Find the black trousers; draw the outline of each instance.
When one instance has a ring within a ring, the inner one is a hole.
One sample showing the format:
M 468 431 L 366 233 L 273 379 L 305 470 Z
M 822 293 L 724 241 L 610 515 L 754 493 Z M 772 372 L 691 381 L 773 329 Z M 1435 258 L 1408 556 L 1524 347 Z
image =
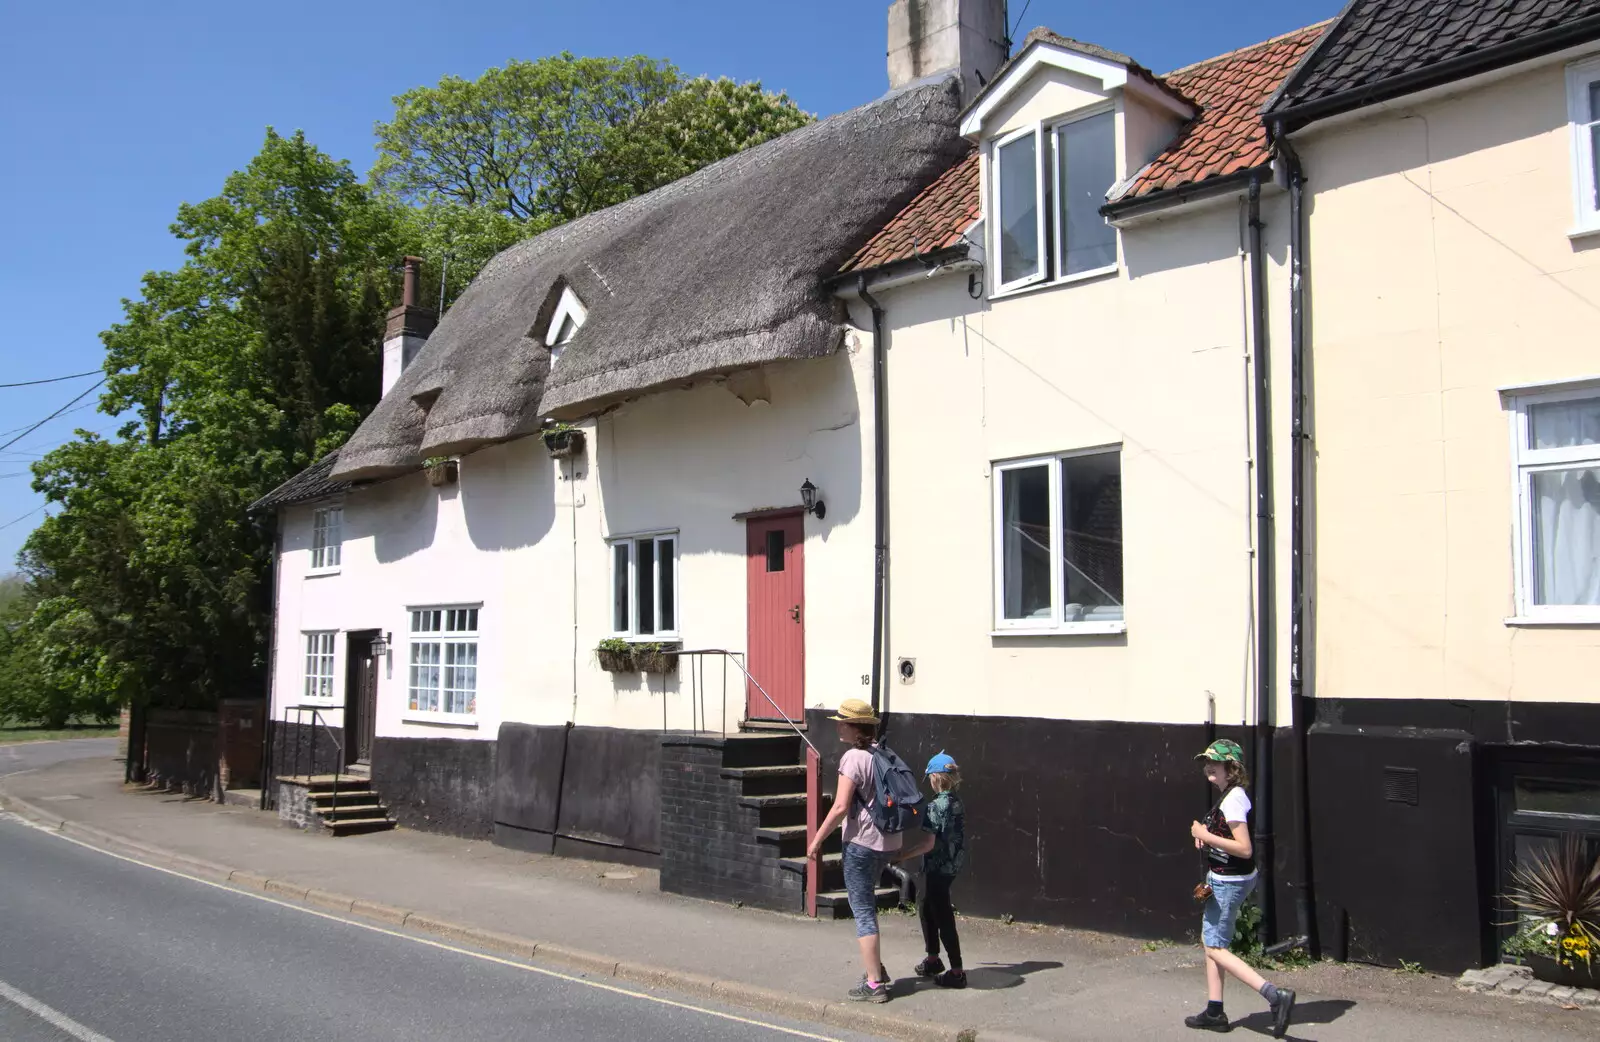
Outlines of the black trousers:
M 924 891 L 918 904 L 919 914 L 926 952 L 931 956 L 939 955 L 941 939 L 952 969 L 959 969 L 963 966 L 950 890 L 954 877 L 930 873 L 924 877 Z

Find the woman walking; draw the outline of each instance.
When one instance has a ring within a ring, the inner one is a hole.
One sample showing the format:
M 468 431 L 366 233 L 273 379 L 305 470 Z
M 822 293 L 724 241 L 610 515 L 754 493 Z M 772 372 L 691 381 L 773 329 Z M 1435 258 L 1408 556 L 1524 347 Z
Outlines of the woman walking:
M 830 719 L 836 722 L 839 740 L 850 747 L 841 758 L 833 805 L 810 844 L 806 856 L 816 859 L 826 838 L 843 823 L 842 863 L 845 886 L 856 927 L 859 950 L 864 972 L 860 981 L 847 995 L 850 1000 L 880 1003 L 890 1000 L 890 980 L 881 960 L 876 899 L 877 886 L 886 864 L 925 853 L 932 845 L 933 835 L 917 829 L 912 835 L 884 834 L 874 825 L 873 810 L 876 799 L 876 773 L 873 756 L 880 720 L 871 706 L 858 699 L 845 700 Z

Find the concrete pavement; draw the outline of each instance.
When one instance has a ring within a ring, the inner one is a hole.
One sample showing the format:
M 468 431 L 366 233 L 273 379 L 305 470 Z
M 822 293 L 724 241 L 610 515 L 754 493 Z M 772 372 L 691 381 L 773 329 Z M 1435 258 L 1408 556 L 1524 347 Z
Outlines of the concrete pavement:
M 103 760 L 115 754 L 118 740 L 114 737 L 28 742 L 0 745 L 0 777 L 23 773 L 69 760 L 93 758 Z
M 278 1042 L 283 1039 L 483 1042 L 529 1037 L 565 1042 L 611 1042 L 616 1039 L 734 1042 L 823 1037 L 865 1042 L 865 1036 L 737 1012 L 658 989 L 619 989 L 591 984 L 504 957 L 484 958 L 390 929 L 381 930 L 116 859 L 15 820 L 0 820 L 0 915 L 6 941 L 0 948 L 0 1033 L 16 1042 L 101 1036 L 110 1042 L 172 1042 L 225 1037 L 240 1042 Z
M 116 765 L 84 759 L 5 780 L 3 789 L 79 827 L 100 828 L 207 862 L 243 868 L 265 879 L 291 880 L 299 894 L 317 888 L 604 957 L 653 964 L 679 979 L 713 979 L 769 989 L 821 1006 L 836 1002 L 855 977 L 853 932 L 847 923 L 823 923 L 660 895 L 652 872 L 523 854 L 488 845 L 405 831 L 338 840 L 286 830 L 257 812 L 162 795 L 124 792 Z M 1196 948 L 1154 949 L 1123 938 L 964 919 L 961 927 L 973 986 L 963 993 L 933 990 L 906 979 L 921 949 L 914 919 L 893 914 L 884 919 L 885 961 L 900 979 L 894 1003 L 871 1009 L 945 1039 L 961 1028 L 976 1028 L 985 1040 L 1006 1033 L 1043 1039 L 1192 1038 L 1180 1020 L 1203 1001 L 1202 973 Z M 1594 1038 L 1600 1031 L 1600 1013 L 1528 1006 L 1457 991 L 1449 980 L 1362 967 L 1327 964 L 1280 978 L 1301 992 L 1301 1015 L 1291 1037 L 1313 1040 L 1416 1038 L 1453 1040 Z M 1228 1007 L 1246 1031 L 1263 1032 L 1267 1026 L 1258 998 L 1233 989 Z

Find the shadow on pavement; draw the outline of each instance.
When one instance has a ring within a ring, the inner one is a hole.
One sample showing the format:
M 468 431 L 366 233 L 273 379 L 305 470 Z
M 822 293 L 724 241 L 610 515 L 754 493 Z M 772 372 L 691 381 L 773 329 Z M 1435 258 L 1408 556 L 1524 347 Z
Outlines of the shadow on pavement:
M 1339 999 L 1327 999 L 1297 1003 L 1294 1010 L 1290 1030 L 1285 1037 L 1291 1039 L 1295 1038 L 1293 1030 L 1296 1025 L 1327 1024 L 1337 1020 L 1356 1005 L 1355 1001 Z M 1233 1026 L 1270 1036 L 1273 1028 L 1273 1017 L 1270 1011 L 1262 1011 L 1233 1021 Z
M 1051 961 L 1027 961 L 1013 964 L 1000 964 L 988 963 L 967 967 L 968 988 L 976 990 L 1001 990 L 1020 986 L 1027 975 L 1041 971 L 1061 968 L 1063 963 Z M 937 985 L 930 979 L 912 978 L 915 990 L 936 989 Z

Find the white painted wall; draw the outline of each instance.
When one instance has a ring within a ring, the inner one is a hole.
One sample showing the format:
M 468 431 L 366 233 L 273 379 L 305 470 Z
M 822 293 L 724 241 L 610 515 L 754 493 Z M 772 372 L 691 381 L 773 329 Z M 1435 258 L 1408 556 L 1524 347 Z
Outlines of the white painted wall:
M 806 517 L 806 703 L 831 703 L 862 693 L 861 676 L 869 671 L 873 556 L 871 497 L 871 362 L 870 333 L 853 333 L 844 351 L 826 358 L 771 366 L 757 373 L 647 397 L 584 425 L 589 445 L 579 464 L 549 460 L 541 440 L 530 437 L 462 458 L 459 485 L 435 489 L 419 474 L 357 490 L 345 497 L 343 564 L 338 575 L 309 576 L 312 505 L 284 511 L 273 716 L 304 700 L 304 630 L 377 628 L 393 634 L 390 661 L 380 672 L 377 733 L 381 736 L 495 738 L 501 720 L 650 729 L 692 727 L 695 682 L 687 657 L 675 677 L 609 674 L 599 669 L 592 650 L 611 628 L 609 537 L 668 528 L 679 532 L 680 629 L 685 647 L 745 651 L 745 526 L 732 515 L 752 509 L 798 505 L 800 484 L 810 477 L 828 506 L 825 520 Z M 477 719 L 451 725 L 407 719 L 408 607 L 481 602 Z M 735 729 L 743 713 L 744 685 L 736 670 L 708 657 L 700 686 L 706 727 Z M 341 631 L 336 669 L 342 691 L 345 648 Z M 343 724 L 337 696 L 327 715 L 334 727 Z

